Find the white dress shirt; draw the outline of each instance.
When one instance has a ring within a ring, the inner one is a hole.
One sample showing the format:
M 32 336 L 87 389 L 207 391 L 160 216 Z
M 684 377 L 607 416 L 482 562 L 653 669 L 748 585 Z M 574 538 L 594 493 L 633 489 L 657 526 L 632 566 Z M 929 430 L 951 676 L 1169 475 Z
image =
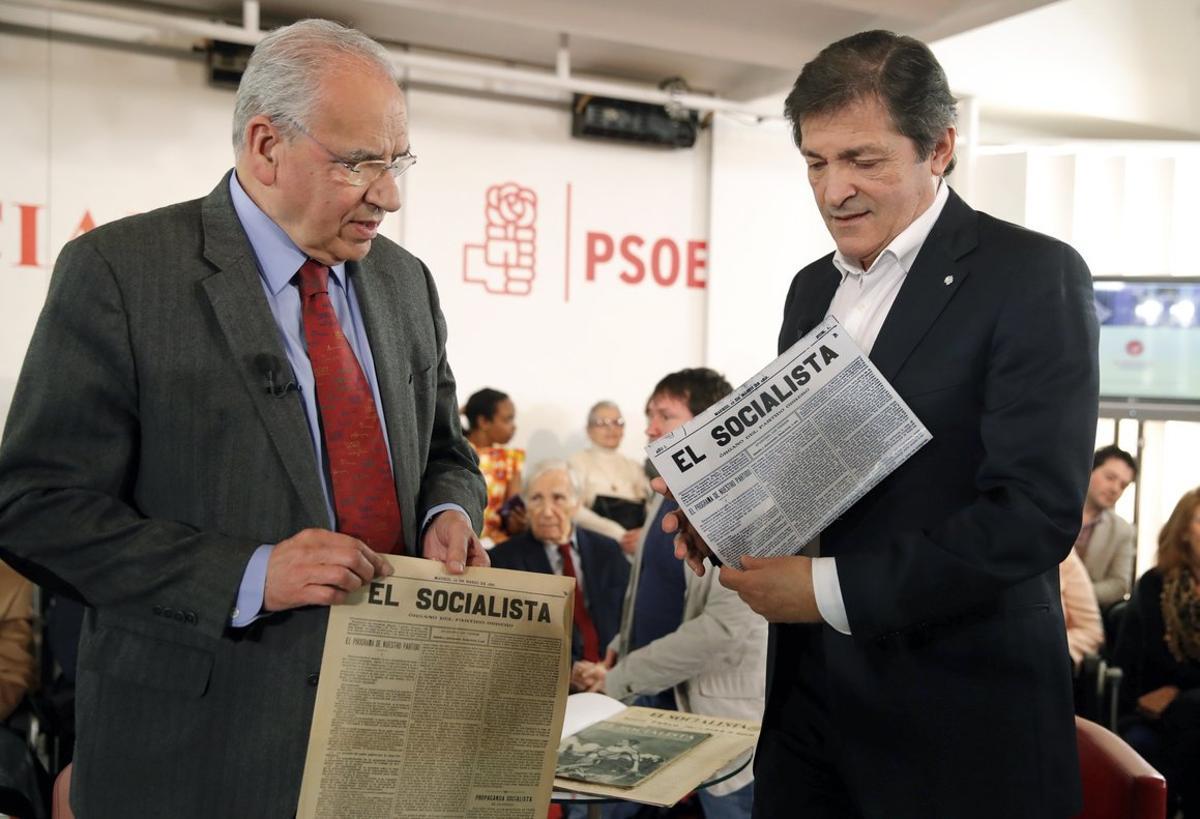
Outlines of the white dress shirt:
M 586 606 L 587 600 L 583 577 L 582 563 L 579 551 L 577 534 L 573 526 L 570 538 L 572 562 L 574 567 L 578 590 Z M 554 574 L 563 576 L 563 558 L 557 544 L 549 541 L 542 541 L 547 558 Z
M 885 248 L 865 272 L 859 260 L 846 257 L 840 250 L 834 253 L 833 264 L 841 274 L 841 282 L 830 304 L 827 316 L 834 316 L 864 352 L 869 355 L 907 274 L 948 200 L 948 185 L 942 180 L 931 206 L 920 215 Z M 815 557 L 812 567 L 815 601 L 822 618 L 839 632 L 847 635 L 851 633 L 837 572 L 836 559 L 832 557 Z

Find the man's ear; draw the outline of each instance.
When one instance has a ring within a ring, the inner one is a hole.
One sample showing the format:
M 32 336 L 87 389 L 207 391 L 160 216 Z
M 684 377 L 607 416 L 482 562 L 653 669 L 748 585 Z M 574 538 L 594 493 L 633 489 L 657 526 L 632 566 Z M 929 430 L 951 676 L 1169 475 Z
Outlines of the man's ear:
M 955 126 L 949 126 L 939 137 L 934 146 L 931 158 L 931 171 L 934 176 L 943 176 L 947 167 L 953 158 L 956 141 L 956 130 Z
M 274 123 L 266 115 L 257 115 L 248 121 L 243 138 L 243 158 L 248 170 L 259 183 L 265 186 L 273 185 L 277 176 L 281 150 L 284 143 L 283 137 Z

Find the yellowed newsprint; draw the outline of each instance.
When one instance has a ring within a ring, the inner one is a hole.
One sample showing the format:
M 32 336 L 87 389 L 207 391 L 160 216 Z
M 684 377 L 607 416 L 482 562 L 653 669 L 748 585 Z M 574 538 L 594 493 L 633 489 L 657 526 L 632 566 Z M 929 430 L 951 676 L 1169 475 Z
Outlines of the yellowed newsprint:
M 343 604 L 331 608 L 297 819 L 449 819 L 544 819 L 548 807 L 568 685 L 574 580 L 560 576 L 494 569 L 468 569 L 464 575 L 449 576 L 438 561 L 389 556 L 396 574 L 367 585 Z
M 623 800 L 665 807 L 673 805 L 693 790 L 726 774 L 735 773 L 747 761 L 759 735 L 760 724 L 756 722 L 640 707 L 628 707 L 602 721 L 593 723 L 587 727 L 607 726 L 630 738 L 621 740 L 622 746 L 634 745 L 642 757 L 651 756 L 640 760 L 644 768 L 648 760 L 652 765 L 656 739 L 662 735 L 684 733 L 707 734 L 707 738 L 655 770 L 652 774 L 631 788 L 585 782 L 561 776 L 555 777 L 554 786 L 557 790 L 619 798 Z M 576 768 L 587 753 L 616 758 L 612 748 L 591 749 L 571 743 L 574 734 L 563 739 L 559 756 L 560 774 Z

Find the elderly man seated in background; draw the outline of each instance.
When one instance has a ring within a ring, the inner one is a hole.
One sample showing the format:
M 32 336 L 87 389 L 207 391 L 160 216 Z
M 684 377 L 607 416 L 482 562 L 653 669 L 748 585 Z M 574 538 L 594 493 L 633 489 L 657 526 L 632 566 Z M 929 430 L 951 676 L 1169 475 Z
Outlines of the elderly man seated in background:
M 646 515 L 646 505 L 652 494 L 643 465 L 617 451 L 624 436 L 625 421 L 618 406 L 612 401 L 605 400 L 597 403 L 590 409 L 587 421 L 587 433 L 592 445 L 570 457 L 569 462 L 580 477 L 582 484 L 582 505 L 575 518 L 578 524 L 619 541 L 624 551 L 632 556 Z
M 494 547 L 489 553 L 492 567 L 554 574 L 576 577 L 572 660 L 598 661 L 604 648 L 618 633 L 623 598 L 630 572 L 629 563 L 615 540 L 574 525 L 573 519 L 581 504 L 578 478 L 565 461 L 546 461 L 535 466 L 526 479 L 524 495 L 530 528 Z

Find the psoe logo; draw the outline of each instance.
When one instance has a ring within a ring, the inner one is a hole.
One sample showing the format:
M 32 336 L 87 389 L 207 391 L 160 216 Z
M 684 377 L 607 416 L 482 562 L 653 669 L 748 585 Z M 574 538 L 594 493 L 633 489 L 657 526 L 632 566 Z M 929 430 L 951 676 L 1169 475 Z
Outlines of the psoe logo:
M 483 244 L 464 244 L 463 255 L 463 277 L 465 282 L 480 284 L 490 293 L 526 296 L 530 294 L 535 275 L 537 197 L 534 190 L 509 182 L 489 187 L 486 194 L 484 211 L 486 221 Z

